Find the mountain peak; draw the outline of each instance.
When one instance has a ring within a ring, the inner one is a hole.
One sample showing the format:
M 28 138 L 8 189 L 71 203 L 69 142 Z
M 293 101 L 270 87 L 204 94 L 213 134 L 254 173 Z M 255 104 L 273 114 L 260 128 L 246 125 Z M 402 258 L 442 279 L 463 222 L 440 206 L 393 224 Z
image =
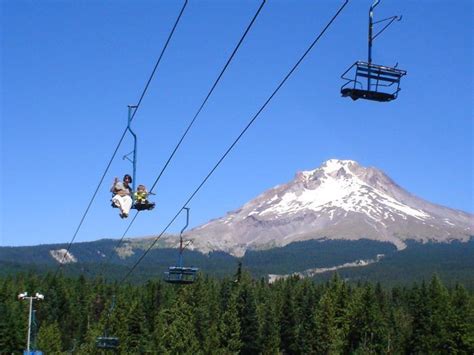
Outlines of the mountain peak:
M 400 249 L 404 248 L 406 239 L 445 242 L 452 240 L 468 240 L 474 233 L 474 217 L 466 213 L 435 205 L 414 196 L 399 186 L 380 170 L 373 167 L 363 167 L 353 160 L 330 159 L 314 170 L 297 172 L 294 180 L 266 191 L 240 208 L 193 230 L 188 233 L 194 240 L 194 248 L 202 251 L 223 250 L 241 257 L 247 249 L 259 249 L 277 246 L 283 246 L 296 241 L 325 238 L 332 239 L 369 239 L 393 243 Z
M 333 172 L 341 170 L 339 169 L 349 170 L 353 167 L 359 167 L 359 165 L 356 161 L 350 160 L 329 159 L 322 164 L 320 168 L 321 169 L 325 172 L 327 173 L 331 173 Z
M 342 171 L 349 173 L 353 172 L 361 167 L 357 161 L 351 160 L 333 159 L 329 159 L 321 164 L 318 168 L 311 170 L 297 172 L 296 176 L 299 178 L 310 178 L 316 175 L 321 175 L 321 173 L 326 175 L 330 175 Z
M 321 166 L 313 170 L 301 171 L 297 172 L 295 178 L 298 181 L 302 182 L 306 182 L 310 180 L 316 180 L 323 177 L 335 175 L 336 176 L 345 176 L 351 173 L 353 168 L 358 169 L 360 166 L 356 161 L 350 160 L 330 159 L 325 161 Z

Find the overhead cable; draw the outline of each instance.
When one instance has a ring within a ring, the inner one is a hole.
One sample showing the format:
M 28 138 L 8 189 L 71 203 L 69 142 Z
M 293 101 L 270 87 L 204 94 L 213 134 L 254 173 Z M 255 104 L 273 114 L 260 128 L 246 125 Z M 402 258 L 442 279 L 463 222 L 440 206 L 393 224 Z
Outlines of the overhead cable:
M 195 196 L 202 187 L 208 180 L 217 168 L 243 136 L 259 116 L 261 113 L 281 88 L 311 50 L 338 16 L 350 0 L 345 0 L 345 1 L 312 43 L 307 49 L 296 63 L 291 69 L 264 103 L 229 147 L 217 162 L 200 184 L 194 191 L 160 234 L 155 239 L 135 263 L 125 276 L 121 280 L 122 283 L 129 277 L 140 263 L 155 245 L 156 243 L 164 234 L 180 214 L 181 210 L 186 207 L 188 204 Z
M 56 277 L 59 271 L 62 267 L 67 256 L 78 233 L 102 184 L 105 177 L 122 143 L 127 131 L 127 128 L 125 128 L 111 157 L 107 165 L 91 198 L 85 211 L 82 216 L 80 221 L 75 231 L 73 236 L 66 249 L 55 273 L 54 277 Z M 162 50 L 150 75 L 140 97 L 136 108 L 132 116 L 131 120 L 133 119 L 145 95 L 152 80 L 164 54 L 179 22 L 189 0 L 185 0 L 185 1 L 178 16 Z
M 260 5 L 232 52 L 207 94 L 200 106 L 177 143 L 155 181 L 150 189 L 151 193 L 155 187 L 170 163 L 181 144 L 190 130 L 206 104 L 214 91 L 214 90 L 233 59 L 238 50 L 249 32 L 257 18 L 266 2 L 266 0 L 262 0 Z M 126 235 L 138 216 L 138 212 L 136 212 L 133 218 L 125 230 L 115 248 L 119 248 L 121 245 Z

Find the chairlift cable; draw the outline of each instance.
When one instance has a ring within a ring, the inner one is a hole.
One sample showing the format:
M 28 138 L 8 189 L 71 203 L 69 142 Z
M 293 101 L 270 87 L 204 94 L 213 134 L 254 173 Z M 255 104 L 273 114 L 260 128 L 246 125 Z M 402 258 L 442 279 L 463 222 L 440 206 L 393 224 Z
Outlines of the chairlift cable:
M 350 0 L 345 0 L 344 2 L 335 14 L 300 58 L 284 78 L 257 112 L 217 162 L 204 179 L 187 200 L 168 224 L 139 258 L 128 272 L 121 280 L 120 282 L 124 282 L 133 272 L 140 263 L 164 234 L 180 214 L 183 208 L 187 207 L 188 203 L 193 199 L 198 192 L 207 181 L 245 133 L 248 130 L 268 104 L 273 98 L 297 68 L 303 60 L 339 15 Z
M 172 37 L 178 24 L 187 5 L 188 1 L 189 0 L 185 0 L 185 1 L 177 18 L 162 50 L 159 56 L 152 72 L 149 78 L 141 95 L 134 111 L 130 120 L 132 121 L 144 97 L 153 78 L 158 67 Z
M 252 27 L 266 2 L 266 0 L 262 0 L 260 5 L 246 29 L 240 38 L 237 44 L 233 50 L 227 61 L 221 70 L 217 78 L 208 92 L 205 98 L 184 132 L 180 139 L 174 148 L 168 159 L 159 174 L 155 181 L 150 189 L 150 194 L 156 186 L 165 171 L 182 143 L 195 122 L 206 104 L 217 86 L 241 45 Z M 120 247 L 125 237 L 138 215 L 138 211 L 137 211 L 122 235 L 121 239 L 119 241 L 115 247 L 116 249 Z
M 180 139 L 166 162 L 162 169 L 157 178 L 150 189 L 151 193 L 155 187 L 177 151 L 186 136 L 209 99 L 220 80 L 229 65 L 251 28 L 259 14 L 265 4 L 266 0 L 263 0 L 260 6 L 249 24 L 246 29 L 244 33 L 241 37 L 238 43 L 234 49 L 211 88 L 207 94 L 204 100 L 191 121 Z
M 62 267 L 64 262 L 65 257 L 67 256 L 78 233 L 102 184 L 107 173 L 120 147 L 127 132 L 127 128 L 126 127 L 107 165 L 105 170 L 102 175 L 89 203 L 81 219 L 79 224 L 76 229 L 72 238 L 68 245 L 64 254 L 54 275 L 54 279 Z M 152 80 L 164 54 L 180 20 L 186 6 L 189 0 L 185 0 L 185 1 L 178 16 L 163 48 L 162 49 L 160 54 L 144 88 L 135 109 L 131 119 L 133 119 L 145 95 Z

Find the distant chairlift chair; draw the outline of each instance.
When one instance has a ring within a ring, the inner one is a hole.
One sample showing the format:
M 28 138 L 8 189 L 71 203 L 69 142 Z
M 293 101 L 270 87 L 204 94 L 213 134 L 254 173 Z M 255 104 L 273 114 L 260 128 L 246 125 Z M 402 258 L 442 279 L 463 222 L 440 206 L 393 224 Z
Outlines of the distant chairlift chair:
M 96 348 L 106 350 L 115 350 L 119 347 L 120 341 L 119 343 L 119 338 L 115 337 L 111 337 L 104 336 L 100 337 L 96 337 Z
M 171 266 L 170 266 L 165 274 L 165 281 L 169 283 L 180 284 L 189 284 L 193 283 L 196 279 L 197 273 L 199 269 L 195 267 Z
M 183 252 L 187 245 L 189 245 L 189 242 L 184 245 L 183 242 L 183 238 L 182 234 L 187 227 L 189 223 L 189 208 L 187 207 L 182 208 L 186 211 L 186 224 L 183 228 L 180 233 L 180 240 L 179 255 L 178 266 L 170 266 L 165 274 L 164 280 L 169 283 L 174 284 L 191 284 L 195 282 L 199 269 L 195 267 L 187 267 L 183 266 Z
M 118 348 L 120 344 L 119 338 L 117 337 L 112 337 L 108 336 L 108 328 L 109 324 L 108 324 L 110 316 L 113 311 L 115 307 L 115 296 L 113 296 L 111 305 L 108 311 L 107 320 L 105 327 L 104 335 L 102 336 L 97 337 L 96 340 L 95 344 L 97 349 L 108 350 L 112 350 L 116 351 Z
M 363 99 L 381 102 L 388 102 L 396 99 L 400 90 L 400 81 L 403 76 L 406 75 L 406 71 L 391 67 L 373 64 L 372 61 L 372 41 L 379 35 L 391 24 L 396 20 L 400 21 L 402 16 L 393 16 L 379 21 L 373 22 L 373 10 L 379 4 L 380 0 L 376 0 L 369 9 L 368 62 L 361 61 L 357 61 L 342 74 L 341 78 L 347 81 L 341 88 L 341 95 L 344 97 L 349 97 L 354 100 Z M 373 35 L 373 25 L 381 22 L 389 21 L 377 34 Z M 350 77 L 349 78 L 349 74 L 355 75 Z

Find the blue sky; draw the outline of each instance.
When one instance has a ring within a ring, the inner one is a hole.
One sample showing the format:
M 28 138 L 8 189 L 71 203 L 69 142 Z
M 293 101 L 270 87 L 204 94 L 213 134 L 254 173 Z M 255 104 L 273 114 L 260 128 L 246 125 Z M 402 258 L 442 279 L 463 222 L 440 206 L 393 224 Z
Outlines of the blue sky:
M 382 1 L 375 14 L 378 19 L 402 13 L 403 20 L 393 25 L 374 43 L 373 62 L 407 69 L 398 100 L 384 104 L 340 98 L 341 75 L 354 61 L 367 59 L 367 14 L 371 1 L 352 0 L 337 20 L 190 205 L 192 227 L 233 210 L 265 190 L 292 179 L 296 171 L 313 169 L 329 158 L 354 159 L 363 165 L 379 167 L 409 192 L 432 202 L 473 213 L 473 6 L 471 0 L 449 1 L 430 0 Z M 147 1 L 46 1 L 2 0 L 1 5 L 1 245 L 29 245 L 70 241 L 126 124 L 127 105 L 136 103 L 183 2 L 173 0 Z M 157 209 L 139 216 L 129 236 L 157 235 L 173 216 L 340 5 L 341 1 L 269 0 L 184 144 L 156 187 Z M 260 4 L 253 0 L 190 0 L 168 49 L 133 124 L 138 136 L 138 182 L 151 185 Z M 120 157 L 132 151 L 132 141 L 126 138 L 75 241 L 79 242 L 121 236 L 127 224 L 110 208 L 108 191 L 113 178 L 131 171 L 131 165 Z M 179 231 L 184 218 L 171 227 L 170 232 Z

